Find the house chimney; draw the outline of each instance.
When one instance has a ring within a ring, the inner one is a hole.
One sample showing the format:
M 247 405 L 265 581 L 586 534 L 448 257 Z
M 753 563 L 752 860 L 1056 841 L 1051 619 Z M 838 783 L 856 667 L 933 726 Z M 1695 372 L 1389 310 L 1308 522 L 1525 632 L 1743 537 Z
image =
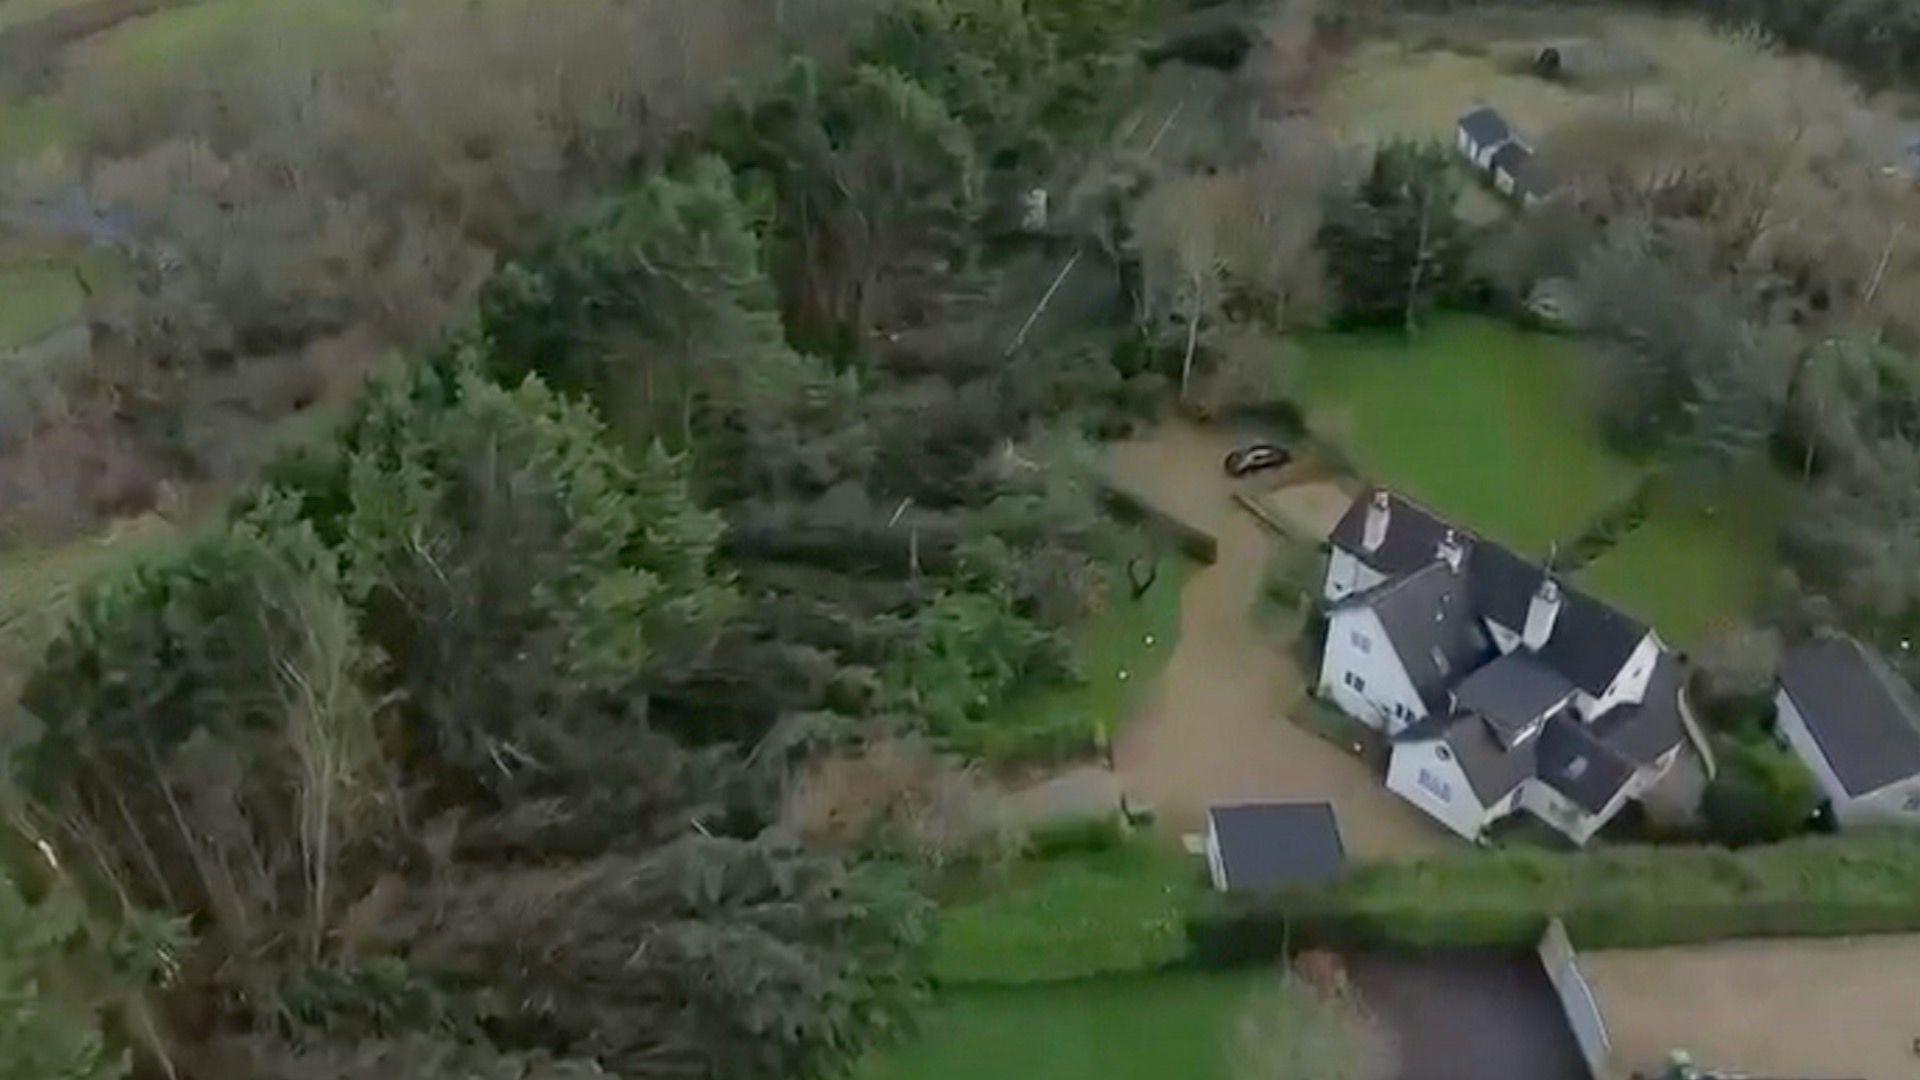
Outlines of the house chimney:
M 1437 546 L 1437 556 L 1445 562 L 1454 573 L 1459 573 L 1463 566 L 1466 553 L 1466 548 L 1454 529 L 1448 528 Z
M 1377 489 L 1373 494 L 1364 520 L 1362 543 L 1363 549 L 1370 554 L 1378 551 L 1385 541 L 1389 529 L 1391 510 L 1390 496 L 1385 489 Z
M 1557 583 L 1549 576 L 1543 576 L 1542 581 L 1530 601 L 1521 640 L 1527 649 L 1537 651 L 1543 647 L 1551 637 L 1561 605 L 1561 594 Z

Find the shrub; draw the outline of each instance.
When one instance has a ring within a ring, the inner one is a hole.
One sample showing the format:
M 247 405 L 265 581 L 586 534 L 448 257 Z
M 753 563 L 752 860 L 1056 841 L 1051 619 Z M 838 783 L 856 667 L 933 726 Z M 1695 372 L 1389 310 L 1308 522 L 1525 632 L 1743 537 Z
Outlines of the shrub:
M 1126 838 L 1125 824 L 1116 812 L 1098 816 L 1061 820 L 1035 827 L 1029 835 L 1028 850 L 1036 858 L 1049 859 L 1066 855 L 1107 851 L 1119 846 Z
M 1723 741 L 1719 773 L 1704 793 L 1701 810 L 1712 836 L 1721 842 L 1737 845 L 1777 841 L 1805 830 L 1820 800 L 1813 776 L 1791 751 L 1763 737 Z
M 1736 852 L 1714 847 L 1613 847 L 1571 854 L 1524 850 L 1479 851 L 1364 867 L 1329 888 L 1255 901 L 1222 896 L 1205 903 L 1188 919 L 1189 940 L 1200 963 L 1232 964 L 1270 960 L 1288 947 L 1532 948 L 1550 918 L 1560 917 L 1583 948 L 1649 947 L 1742 937 L 1842 935 L 1920 930 L 1920 834 L 1866 831 L 1843 837 L 1812 837 Z

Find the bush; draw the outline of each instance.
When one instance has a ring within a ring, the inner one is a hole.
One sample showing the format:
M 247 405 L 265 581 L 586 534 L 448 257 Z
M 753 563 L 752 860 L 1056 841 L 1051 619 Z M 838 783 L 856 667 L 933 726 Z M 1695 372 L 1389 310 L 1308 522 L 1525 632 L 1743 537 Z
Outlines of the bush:
M 1689 848 L 1624 846 L 1566 855 L 1530 850 L 1479 851 L 1364 867 L 1330 888 L 1256 901 L 1221 896 L 1199 907 L 1188 921 L 1189 939 L 1198 962 L 1225 965 L 1271 960 L 1289 947 L 1428 948 L 1533 948 L 1550 918 L 1559 917 L 1582 948 L 1650 947 L 1743 937 L 1844 935 L 1920 930 L 1920 834 L 1887 831 L 1802 839 L 1738 852 L 1707 846 Z
M 1821 799 L 1812 774 L 1791 751 L 1763 737 L 1722 741 L 1720 771 L 1704 793 L 1701 810 L 1713 838 L 1726 844 L 1739 845 L 1779 841 L 1806 829 Z
M 1099 816 L 1058 821 L 1032 828 L 1028 843 L 1029 852 L 1036 858 L 1051 859 L 1067 855 L 1108 851 L 1119 846 L 1126 838 L 1126 827 L 1117 812 Z

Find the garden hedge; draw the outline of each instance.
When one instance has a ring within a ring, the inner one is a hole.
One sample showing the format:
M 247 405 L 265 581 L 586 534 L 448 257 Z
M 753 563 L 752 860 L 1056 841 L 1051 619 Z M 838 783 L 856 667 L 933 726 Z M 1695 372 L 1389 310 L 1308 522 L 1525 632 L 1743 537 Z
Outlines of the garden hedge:
M 1920 833 L 1880 832 L 1803 839 L 1737 851 L 1713 847 L 1619 846 L 1572 854 L 1527 850 L 1483 851 L 1362 867 L 1331 887 L 1259 900 L 1215 896 L 1189 914 L 1188 933 L 1195 961 L 1221 965 L 1274 959 L 1289 947 L 1395 948 L 1532 948 L 1551 916 L 1561 918 L 1578 947 L 1648 947 L 1744 937 L 1847 935 L 1920 930 Z

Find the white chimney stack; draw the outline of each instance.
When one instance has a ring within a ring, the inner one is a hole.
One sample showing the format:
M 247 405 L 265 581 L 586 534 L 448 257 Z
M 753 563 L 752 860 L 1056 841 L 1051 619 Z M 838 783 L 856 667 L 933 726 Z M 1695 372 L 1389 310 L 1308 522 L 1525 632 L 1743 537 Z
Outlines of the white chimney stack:
M 1466 547 L 1453 529 L 1449 528 L 1437 546 L 1437 556 L 1446 563 L 1453 572 L 1458 573 L 1462 570 L 1466 553 Z
M 1561 606 L 1561 594 L 1557 583 L 1549 576 L 1543 576 L 1541 583 L 1530 601 L 1522 636 L 1522 641 L 1526 648 L 1536 651 L 1544 647 L 1550 638 Z
M 1389 529 L 1391 510 L 1390 496 L 1385 489 L 1378 489 L 1373 494 L 1364 520 L 1362 542 L 1363 549 L 1369 553 L 1377 552 L 1384 542 Z

